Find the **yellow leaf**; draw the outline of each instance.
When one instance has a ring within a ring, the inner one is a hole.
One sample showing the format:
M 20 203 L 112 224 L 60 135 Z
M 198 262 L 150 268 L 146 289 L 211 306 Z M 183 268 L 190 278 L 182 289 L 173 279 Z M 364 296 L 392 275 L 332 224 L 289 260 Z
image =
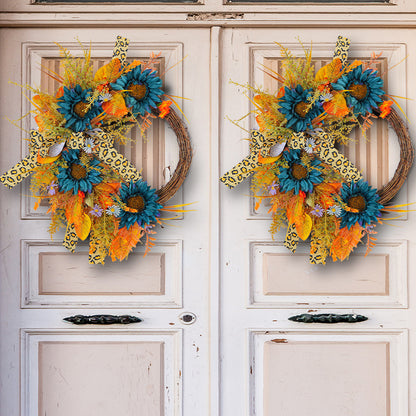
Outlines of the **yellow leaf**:
M 120 74 L 121 64 L 119 58 L 114 58 L 116 59 L 113 59 L 107 64 L 98 69 L 94 77 L 94 81 L 99 83 L 102 82 L 113 82 L 117 79 Z
M 75 230 L 77 235 L 81 240 L 85 240 L 88 236 L 90 232 L 91 226 L 91 221 L 90 217 L 86 214 L 84 213 L 82 217 L 82 221 L 77 225 L 76 223 L 75 226 Z
M 309 236 L 311 232 L 312 228 L 312 221 L 311 217 L 307 214 L 305 213 L 303 216 L 302 220 L 295 222 L 296 230 L 299 236 L 302 240 L 306 240 Z
M 317 82 L 324 83 L 328 83 L 333 81 L 338 78 L 338 76 L 340 73 L 342 69 L 342 63 L 339 57 L 335 58 L 328 64 L 319 69 L 316 75 L 315 79 Z

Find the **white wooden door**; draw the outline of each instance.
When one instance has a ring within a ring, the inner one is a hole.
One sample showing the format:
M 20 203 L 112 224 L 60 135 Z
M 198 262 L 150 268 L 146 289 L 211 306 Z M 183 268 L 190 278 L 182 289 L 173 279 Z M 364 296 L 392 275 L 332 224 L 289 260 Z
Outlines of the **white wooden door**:
M 2 381 L 0 415 L 46 416 L 139 415 L 153 416 L 193 414 L 208 415 L 208 297 L 208 230 L 209 182 L 204 172 L 208 169 L 209 122 L 205 115 L 209 113 L 209 83 L 200 81 L 209 79 L 209 29 L 184 29 L 44 29 L 3 29 L 1 49 L 8 62 L 1 67 L 1 170 L 5 171 L 27 153 L 24 139 L 29 129 L 35 127 L 29 117 L 21 122 L 21 131 L 4 118 L 17 119 L 31 110 L 19 87 L 8 82 L 41 86 L 45 90 L 57 89 L 52 81 L 42 75 L 40 66 L 59 71 L 59 50 L 54 42 L 58 42 L 76 55 L 83 55 L 77 38 L 88 47 L 90 40 L 93 58 L 99 63 L 111 57 L 116 35 L 121 33 L 131 40 L 128 57 L 144 59 L 152 52 L 161 52 L 160 68 L 174 67 L 164 75 L 165 87 L 174 96 L 191 98 L 180 103 L 190 122 L 189 130 L 195 150 L 193 166 L 185 185 L 175 197 L 176 204 L 194 202 L 196 210 L 188 213 L 157 232 L 156 247 L 143 259 L 143 249 L 139 248 L 124 263 L 112 263 L 109 258 L 105 266 L 88 266 L 88 246 L 80 246 L 74 256 L 62 247 L 62 232 L 50 241 L 46 206 L 34 212 L 27 183 L 12 190 L 1 189 L 1 370 Z M 137 140 L 121 149 L 136 165 L 151 184 L 158 188 L 168 179 L 178 160 L 176 137 L 163 123 L 156 122 L 148 134 L 147 141 Z M 89 315 L 99 314 L 132 315 L 143 319 L 140 323 L 107 326 L 89 325 L 80 328 L 62 319 L 76 314 Z M 185 312 L 196 318 L 189 322 L 179 319 Z
M 221 325 L 222 387 L 222 410 L 224 415 L 341 416 L 351 415 L 398 416 L 415 414 L 416 371 L 414 346 L 416 337 L 415 284 L 415 245 L 416 218 L 413 212 L 395 222 L 394 226 L 384 225 L 379 228 L 376 248 L 364 259 L 363 249 L 358 249 L 347 262 L 318 266 L 309 264 L 309 248 L 307 243 L 294 255 L 283 246 L 284 230 L 273 241 L 268 232 L 270 217 L 265 213 L 255 213 L 253 201 L 249 197 L 249 185 L 248 181 L 233 190 L 221 189 L 222 304 Z M 223 33 L 223 54 L 222 73 L 231 75 L 232 80 L 243 85 L 248 83 L 274 90 L 277 86 L 261 71 L 262 65 L 276 69 L 281 55 L 275 41 L 302 55 L 298 35 L 306 45 L 312 41 L 314 59 L 318 62 L 331 58 L 335 39 L 339 33 L 351 39 L 351 57 L 363 57 L 383 51 L 386 69 L 386 82 L 390 94 L 414 99 L 416 83 L 411 73 L 416 63 L 415 50 L 415 33 L 407 30 L 393 29 L 374 30 L 370 29 L 332 28 L 301 29 L 297 28 L 226 28 Z M 358 140 L 350 156 L 375 186 L 381 186 L 393 174 L 397 163 L 397 137 L 384 124 L 376 125 L 370 143 Z M 247 132 L 225 122 L 221 130 L 222 173 L 226 171 L 248 154 Z M 243 89 L 229 83 L 225 76 L 222 85 L 222 109 L 230 118 L 237 119 L 251 110 L 249 100 L 242 97 Z M 349 313 L 366 315 L 369 319 L 361 323 L 309 324 L 288 321 L 289 316 L 307 313 Z M 413 174 L 401 191 L 398 199 L 404 203 L 416 201 L 415 179 Z M 411 119 L 416 109 L 414 101 L 400 100 Z M 249 118 L 244 126 L 248 130 L 257 127 Z M 415 127 L 410 124 L 410 132 L 415 134 Z

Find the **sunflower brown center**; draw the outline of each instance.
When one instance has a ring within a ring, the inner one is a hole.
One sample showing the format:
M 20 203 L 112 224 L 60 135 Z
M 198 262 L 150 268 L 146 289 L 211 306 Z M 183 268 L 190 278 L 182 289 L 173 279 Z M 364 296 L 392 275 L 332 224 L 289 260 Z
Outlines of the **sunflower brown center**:
M 147 90 L 146 86 L 143 84 L 130 84 L 130 86 L 128 88 L 129 94 L 134 98 L 137 100 L 141 100 L 146 96 Z
M 309 104 L 305 102 L 302 101 L 302 102 L 297 103 L 294 108 L 294 110 L 299 116 L 305 118 L 309 110 Z
M 145 205 L 143 197 L 139 195 L 138 195 L 128 198 L 127 202 L 127 206 L 130 208 L 137 210 L 139 212 L 143 211 Z
M 298 164 L 294 163 L 291 168 L 291 170 L 292 174 L 295 179 L 300 180 L 307 178 L 308 174 L 308 171 L 306 167 L 300 164 Z
M 358 210 L 360 212 L 364 211 L 366 207 L 366 201 L 364 197 L 360 195 L 359 195 L 349 198 L 348 202 L 348 206 L 351 208 Z
M 88 108 L 89 104 L 81 101 L 74 105 L 73 110 L 76 115 L 82 118 L 85 117 L 86 113 L 88 112 Z
M 353 97 L 359 100 L 361 100 L 365 98 L 368 90 L 366 85 L 356 84 L 352 83 L 349 87 L 350 93 Z
M 70 168 L 70 171 L 71 175 L 73 178 L 78 180 L 86 178 L 87 175 L 87 171 L 85 167 L 79 164 L 75 163 L 73 163 Z

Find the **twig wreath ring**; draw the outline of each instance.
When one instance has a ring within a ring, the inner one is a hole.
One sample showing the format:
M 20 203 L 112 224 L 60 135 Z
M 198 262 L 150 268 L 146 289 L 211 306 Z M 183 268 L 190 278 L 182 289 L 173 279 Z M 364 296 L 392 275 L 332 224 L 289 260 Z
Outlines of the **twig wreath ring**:
M 296 58 L 282 46 L 283 72 L 279 73 L 266 68 L 265 72 L 283 85 L 276 94 L 268 93 L 254 87 L 246 86 L 255 94 L 253 100 L 259 130 L 250 132 L 250 154 L 219 179 L 231 189 L 253 174 L 252 190 L 257 201 L 256 210 L 263 201 L 268 201 L 272 218 L 270 230 L 273 237 L 281 226 L 287 225 L 284 246 L 295 253 L 300 240 L 310 239 L 310 264 L 325 264 L 329 255 L 334 261 L 346 259 L 361 240 L 367 242 L 367 253 L 375 244 L 375 224 L 382 223 L 381 214 L 387 211 L 403 211 L 402 206 L 385 206 L 397 193 L 406 179 L 414 158 L 413 148 L 405 123 L 391 106 L 395 100 L 383 91 L 383 82 L 374 66 L 376 62 L 375 57 L 367 63 L 356 60 L 351 63 L 347 62 L 350 40 L 339 35 L 332 61 L 315 72 L 312 62 L 312 51 L 304 48 L 306 57 Z M 400 146 L 400 160 L 393 178 L 379 190 L 372 188 L 363 178 L 362 174 L 335 146 L 337 142 L 348 143 L 348 134 L 357 126 L 364 134 L 375 118 L 385 118 L 397 134 Z
M 159 216 L 161 211 L 180 212 L 179 206 L 164 205 L 180 188 L 188 172 L 192 157 L 191 144 L 187 130 L 181 119 L 171 106 L 173 99 L 162 90 L 162 82 L 154 68 L 155 54 L 145 63 L 140 61 L 126 62 L 129 40 L 118 35 L 111 62 L 93 72 L 90 50 L 84 52 L 84 58 L 73 58 L 67 50 L 60 46 L 63 59 L 64 74 L 47 73 L 62 85 L 55 94 L 51 95 L 30 87 L 26 87 L 36 94 L 32 100 L 38 131 L 30 130 L 29 156 L 19 162 L 0 177 L 0 182 L 10 189 L 32 173 L 31 193 L 37 198 L 36 209 L 43 197 L 49 199 L 51 219 L 49 230 L 52 236 L 61 226 L 67 227 L 63 244 L 72 253 L 75 249 L 78 241 L 89 237 L 89 263 L 94 264 L 103 264 L 107 255 L 113 260 L 124 260 L 135 246 L 142 240 L 146 246 L 145 255 L 154 244 L 155 226 L 164 220 Z M 139 126 L 142 133 L 150 126 L 152 117 L 165 119 L 176 135 L 179 147 L 179 162 L 170 180 L 159 190 L 153 189 L 144 181 L 140 172 L 123 156 L 113 146 L 115 140 L 123 142 L 129 139 L 125 136 L 133 126 Z

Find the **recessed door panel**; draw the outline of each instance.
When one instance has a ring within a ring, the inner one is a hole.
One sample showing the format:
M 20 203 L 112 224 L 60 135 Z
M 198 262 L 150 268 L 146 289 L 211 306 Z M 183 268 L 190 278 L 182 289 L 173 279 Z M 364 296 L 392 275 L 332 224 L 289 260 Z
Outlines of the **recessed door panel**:
M 164 414 L 163 343 L 157 342 L 141 342 L 137 343 L 127 342 L 61 342 L 40 342 L 39 347 L 39 415 L 46 414 L 52 414 L 56 416 L 70 416 L 74 414 L 81 416 L 89 416 L 92 408 L 102 416 L 111 416 L 118 414 L 136 416 L 138 409 L 148 416 L 160 416 Z

